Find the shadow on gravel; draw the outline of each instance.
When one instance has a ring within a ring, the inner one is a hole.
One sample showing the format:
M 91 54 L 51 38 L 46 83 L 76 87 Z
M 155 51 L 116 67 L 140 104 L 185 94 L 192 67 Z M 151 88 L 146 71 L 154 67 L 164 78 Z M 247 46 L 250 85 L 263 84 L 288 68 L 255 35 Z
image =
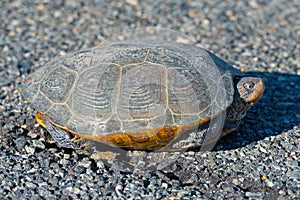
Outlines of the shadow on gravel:
M 300 126 L 300 76 L 288 74 L 250 72 L 245 75 L 248 75 L 263 78 L 266 87 L 264 95 L 262 98 L 254 108 L 250 109 L 246 116 L 241 123 L 238 130 L 234 133 L 223 138 L 219 141 L 213 151 L 236 149 L 257 141 L 264 139 L 265 137 L 278 135 L 291 129 L 295 126 Z

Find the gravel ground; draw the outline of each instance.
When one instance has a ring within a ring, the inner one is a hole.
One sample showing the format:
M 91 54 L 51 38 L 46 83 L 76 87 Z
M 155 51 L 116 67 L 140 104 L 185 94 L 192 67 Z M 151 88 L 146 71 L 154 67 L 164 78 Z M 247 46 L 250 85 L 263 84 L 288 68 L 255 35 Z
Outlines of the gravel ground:
M 147 1 L 127 0 L 123 2 L 111 1 L 97 1 L 23 0 L 1 0 L 0 5 L 0 129 L 0 199 L 100 199 L 104 198 L 143 199 L 187 199 L 191 198 L 208 199 L 300 199 L 300 20 L 300 2 L 296 0 L 286 1 L 281 0 L 233 1 L 213 1 L 209 0 L 198 2 L 190 0 L 184 1 Z M 101 43 L 104 39 L 122 31 L 145 26 L 158 26 L 180 31 L 195 39 L 198 45 L 209 49 L 236 67 L 253 75 L 261 77 L 266 81 L 266 91 L 264 97 L 247 115 L 237 132 L 221 140 L 213 151 L 201 153 L 195 152 L 188 152 L 180 157 L 172 167 L 163 171 L 143 174 L 135 174 L 118 172 L 104 165 L 100 159 L 83 152 L 59 148 L 48 139 L 50 135 L 34 121 L 34 111 L 21 98 L 18 89 L 25 77 L 55 57 L 77 50 L 94 46 Z

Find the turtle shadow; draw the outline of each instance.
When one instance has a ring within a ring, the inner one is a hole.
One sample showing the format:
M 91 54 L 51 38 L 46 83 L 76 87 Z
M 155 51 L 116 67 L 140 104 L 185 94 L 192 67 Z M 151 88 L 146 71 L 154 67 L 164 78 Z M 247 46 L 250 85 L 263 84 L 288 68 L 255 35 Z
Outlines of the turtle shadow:
M 265 81 L 265 92 L 261 100 L 252 108 L 248 112 L 246 116 L 242 121 L 237 131 L 223 138 L 218 142 L 213 151 L 236 149 L 247 145 L 253 142 L 256 142 L 270 136 L 275 136 L 290 130 L 295 126 L 300 126 L 300 76 L 288 74 L 273 73 L 250 72 L 245 75 L 260 77 Z

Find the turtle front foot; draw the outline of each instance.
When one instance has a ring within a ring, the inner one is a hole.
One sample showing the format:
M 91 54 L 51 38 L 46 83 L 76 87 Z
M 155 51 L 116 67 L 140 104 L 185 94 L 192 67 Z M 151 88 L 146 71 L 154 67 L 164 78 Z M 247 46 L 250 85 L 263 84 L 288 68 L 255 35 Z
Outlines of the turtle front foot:
M 71 139 L 69 133 L 64 130 L 61 129 L 53 125 L 49 120 L 47 116 L 44 116 L 43 119 L 45 123 L 47 131 L 48 131 L 56 142 L 59 147 L 69 148 L 74 149 L 79 149 L 78 145 L 75 144 Z
M 76 143 L 78 144 L 83 142 L 85 140 L 79 137 L 80 136 L 75 135 L 71 140 L 71 142 Z
M 83 151 L 87 151 L 88 152 L 90 148 L 94 146 L 94 144 L 90 141 L 86 141 L 82 143 L 79 148 L 83 150 Z
M 71 140 L 71 142 L 78 145 L 78 147 L 76 148 L 81 149 L 84 151 L 88 151 L 89 148 L 93 146 L 93 143 L 90 141 L 86 141 L 86 140 L 79 137 L 80 136 L 75 135 Z

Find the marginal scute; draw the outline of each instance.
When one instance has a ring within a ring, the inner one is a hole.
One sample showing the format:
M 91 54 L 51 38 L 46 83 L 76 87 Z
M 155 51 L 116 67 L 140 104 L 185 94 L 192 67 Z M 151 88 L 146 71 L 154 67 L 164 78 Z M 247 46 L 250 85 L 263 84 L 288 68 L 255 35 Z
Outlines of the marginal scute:
M 39 111 L 45 112 L 54 104 L 47 98 L 46 98 L 44 94 L 40 92 L 38 94 L 32 103 L 33 103 L 34 108 Z
M 91 66 L 91 62 L 93 54 L 90 51 L 86 50 L 84 51 L 82 51 L 68 55 L 64 62 L 64 65 L 68 67 L 68 68 L 76 71 L 77 72 L 78 72 L 86 68 L 87 67 Z
M 243 74 L 242 72 L 234 68 L 230 65 L 218 57 L 214 54 L 210 52 L 207 50 L 203 50 L 201 51 L 206 52 L 207 56 L 206 54 L 205 58 L 210 58 L 210 60 L 212 60 L 217 67 L 218 65 L 218 69 L 224 73 L 229 72 L 230 72 L 231 76 L 242 76 Z
M 53 70 L 46 76 L 41 80 L 40 89 L 42 93 L 55 103 L 61 103 L 65 101 L 69 95 L 75 79 L 75 73 L 62 66 L 59 66 Z
M 149 142 L 150 139 L 154 139 L 150 137 L 149 136 L 147 133 L 148 132 L 140 132 L 136 131 L 138 132 L 132 132 L 128 133 L 128 135 L 133 142 L 134 143 L 142 143 Z
M 164 129 L 164 131 L 158 131 L 158 134 L 157 132 L 156 137 L 160 140 L 168 139 L 169 140 L 171 138 L 175 137 L 175 134 L 171 127 L 165 127 L 161 129 Z
M 126 120 L 128 121 L 122 121 L 123 127 L 123 131 L 126 132 L 133 132 L 137 130 L 145 130 L 151 128 L 150 126 L 149 128 L 149 120 L 133 120 L 135 121 L 131 120 Z
M 233 86 L 232 79 L 231 75 L 228 73 L 224 73 L 223 75 L 222 73 L 221 79 L 219 79 L 217 83 L 213 83 L 219 86 L 215 88 L 217 89 L 215 92 L 215 100 L 212 105 L 214 105 L 212 112 L 215 113 L 217 113 L 221 111 L 226 109 L 228 107 L 225 105 L 231 104 L 233 97 L 234 90 Z M 222 101 L 219 100 L 221 99 Z
M 94 56 L 92 61 L 92 65 L 95 65 L 101 63 L 112 63 L 117 64 L 121 66 L 125 66 L 129 64 L 140 63 L 144 61 L 146 57 L 149 50 L 150 46 L 146 44 L 145 45 L 141 44 L 124 43 L 120 44 L 113 44 L 109 46 L 105 46 L 99 49 L 95 49 L 95 53 L 99 56 Z
M 163 114 L 150 119 L 149 121 L 150 127 L 155 127 L 157 128 L 162 127 L 166 125 L 173 126 L 171 125 L 175 125 L 173 121 L 172 115 L 168 110 Z
M 232 81 L 233 81 L 232 79 L 232 75 L 228 72 L 227 72 L 223 75 L 222 80 L 224 84 L 224 88 L 226 88 L 226 93 L 228 93 L 224 96 L 226 96 L 226 104 L 230 104 L 232 100 L 232 98 L 234 94 L 234 90 L 233 86 L 234 88 Z
M 85 135 L 95 135 L 96 125 L 96 123 L 92 121 L 87 121 L 86 119 L 82 119 L 75 116 L 73 116 L 69 121 L 69 122 L 64 125 L 66 127 L 73 132 L 78 133 Z
M 147 55 L 147 59 L 146 60 L 151 63 L 158 64 L 160 64 L 167 67 L 180 67 L 191 66 L 193 62 L 193 57 L 188 54 L 187 51 L 183 51 L 179 48 L 173 48 L 177 46 L 176 45 L 172 47 L 163 44 L 159 45 L 153 45 Z
M 64 125 L 68 123 L 68 122 L 72 116 L 71 112 L 67 106 L 65 105 L 58 104 L 54 104 L 49 111 L 44 114 L 47 114 L 48 116 L 51 120 L 53 122 L 60 125 L 60 124 Z
M 158 130 L 157 131 L 155 135 L 156 140 L 158 144 L 159 149 L 160 148 L 165 146 L 169 143 L 174 139 L 176 138 L 179 133 L 183 133 L 184 132 L 179 132 L 179 130 L 177 126 L 166 126 Z M 156 148 L 158 148 L 154 146 L 154 150 Z
M 104 135 L 108 133 L 118 133 L 122 132 L 121 127 L 121 122 L 116 115 L 112 115 L 107 122 L 103 122 L 98 124 L 97 128 L 96 133 L 100 135 Z
M 174 118 L 175 124 L 190 124 L 199 122 L 202 119 L 198 116 L 200 115 L 193 114 L 195 115 L 178 114 L 180 115 L 177 114 L 173 116 L 175 117 Z
M 35 83 L 31 82 L 27 87 L 23 87 L 22 91 L 22 95 L 25 100 L 28 100 L 32 102 L 36 98 L 38 91 L 39 84 L 37 83 Z
M 60 59 L 56 59 L 47 63 L 42 67 L 36 70 L 33 74 L 29 75 L 26 79 L 28 85 L 33 84 L 39 82 L 45 77 L 47 77 L 49 72 L 58 66 L 63 62 L 64 58 L 62 57 L 58 58 Z
M 132 141 L 129 136 L 125 133 L 120 133 L 118 134 L 111 134 L 104 136 L 99 136 L 96 138 L 100 138 L 100 141 L 105 143 L 106 144 L 107 144 L 122 148 L 129 148 L 133 146 L 134 145 Z

